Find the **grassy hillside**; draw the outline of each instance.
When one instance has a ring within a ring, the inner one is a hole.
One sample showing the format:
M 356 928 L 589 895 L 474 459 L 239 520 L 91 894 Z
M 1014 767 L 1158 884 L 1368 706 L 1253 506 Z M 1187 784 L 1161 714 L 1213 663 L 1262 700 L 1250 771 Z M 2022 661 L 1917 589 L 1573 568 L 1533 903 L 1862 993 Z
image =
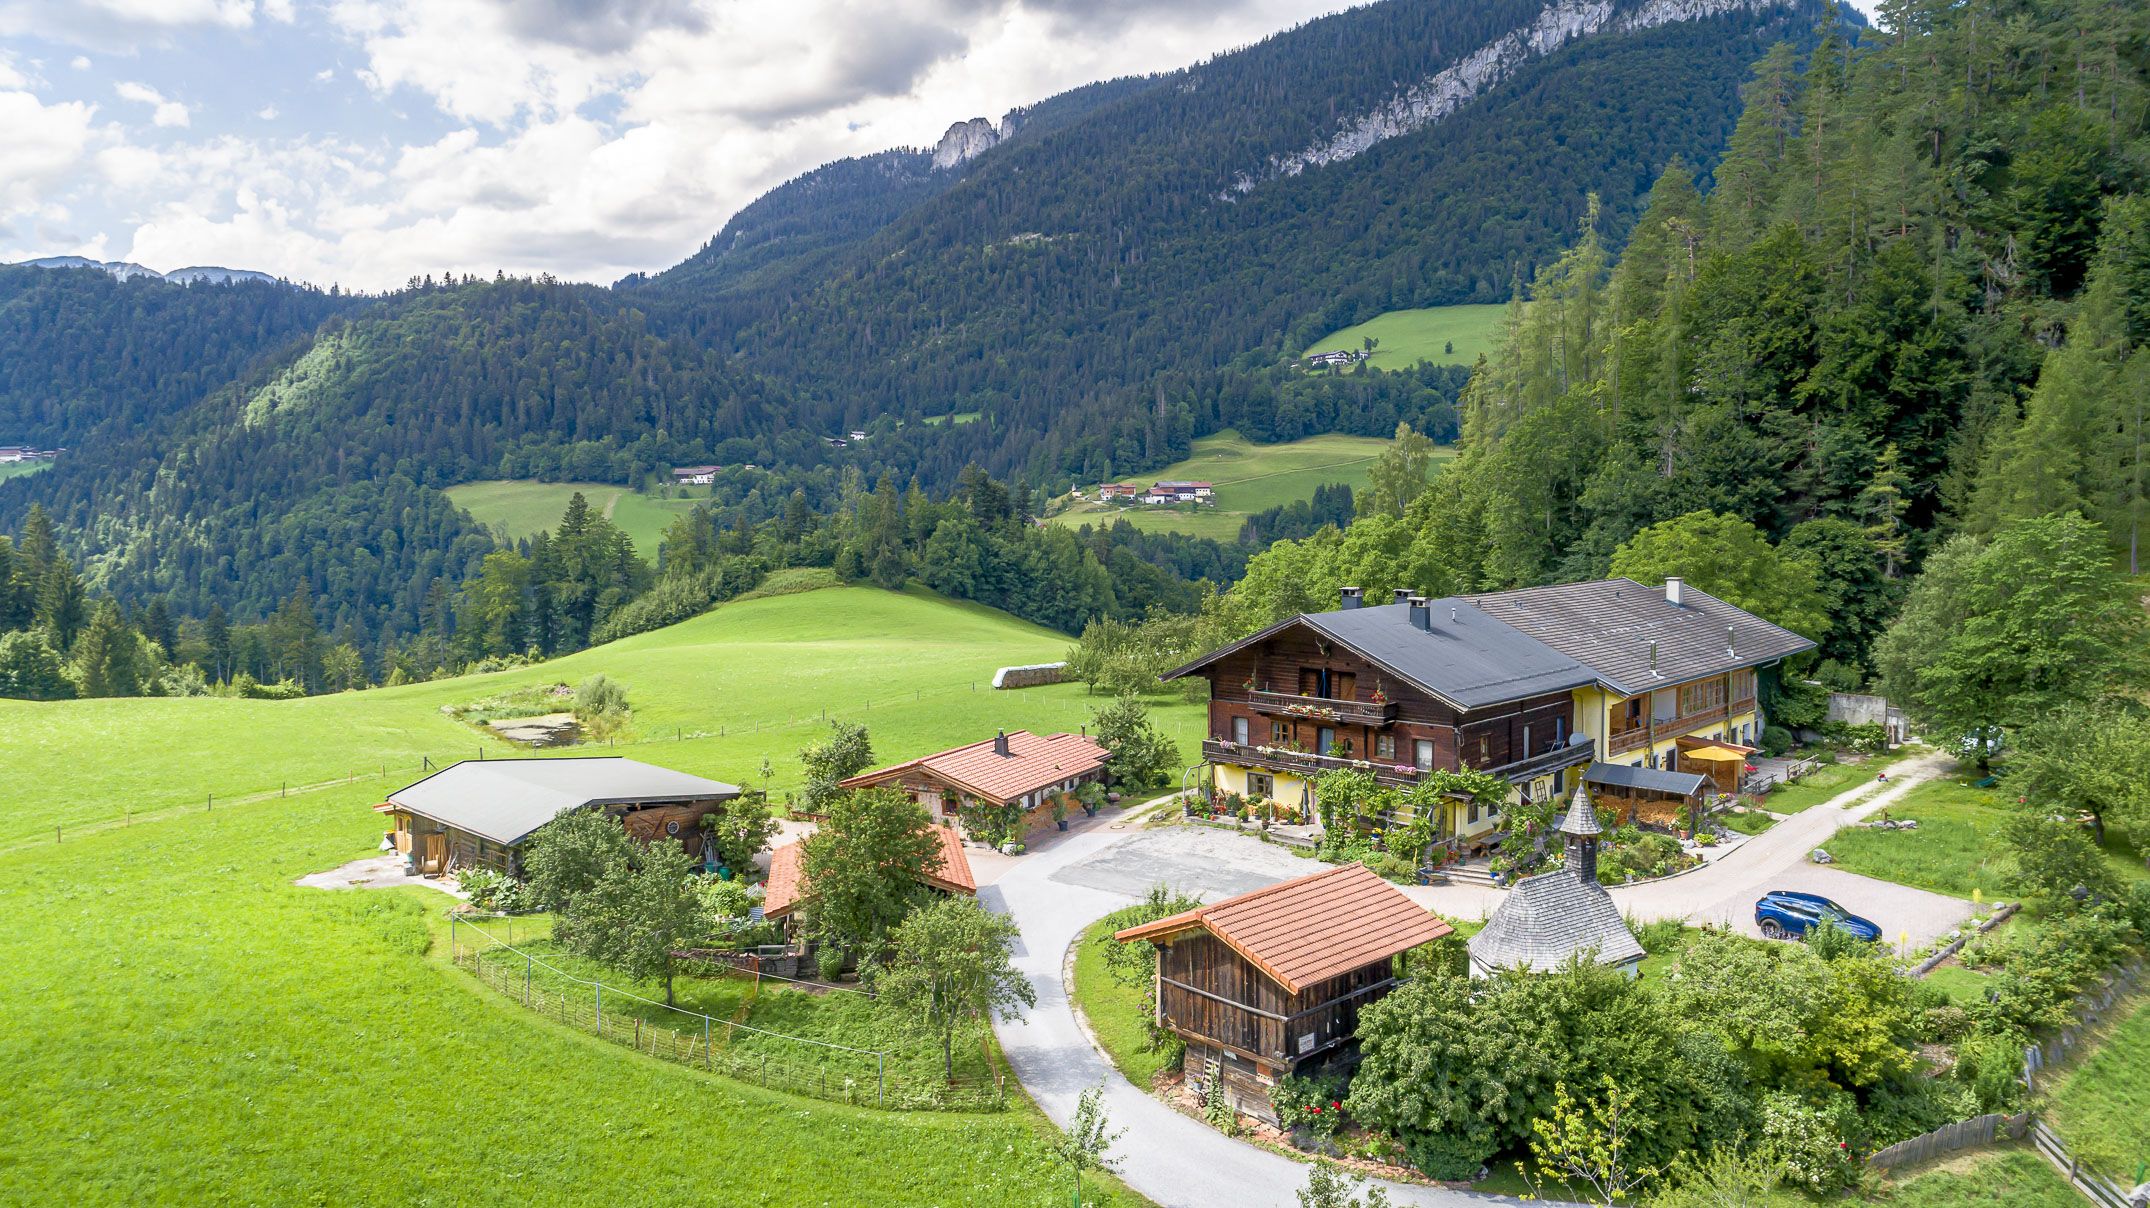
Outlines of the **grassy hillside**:
M 1133 507 L 1123 509 L 1089 504 L 1061 513 L 1053 519 L 1066 525 L 1096 524 L 1120 515 L 1146 531 L 1175 531 L 1232 542 L 1249 514 L 1312 497 L 1316 486 L 1344 482 L 1357 490 L 1364 487 L 1371 462 L 1390 443 L 1383 439 L 1328 434 L 1293 442 L 1269 445 L 1254 444 L 1232 430 L 1195 440 L 1190 457 L 1154 473 L 1122 477 L 1128 481 L 1147 482 L 1170 479 L 1211 481 L 1216 487 L 1217 506 L 1197 510 Z M 1445 460 L 1453 452 L 1444 448 L 1439 455 Z
M 997 694 L 981 685 L 996 664 L 1054 658 L 1067 639 L 988 611 L 921 594 L 837 589 L 735 603 L 692 622 L 521 671 L 287 703 L 203 699 L 14 703 L 0 710 L 0 763 L 20 789 L 0 798 L 0 961 L 13 974 L 0 1039 L 0 1112 L 15 1125 L 0 1171 L 0 1202 L 325 1202 L 618 1203 L 707 1199 L 711 1188 L 751 1188 L 742 1203 L 845 1201 L 860 1169 L 890 1169 L 873 1193 L 877 1204 L 1038 1204 L 1056 1177 L 1042 1149 L 1047 1128 L 1027 1106 L 992 1116 L 885 1115 L 774 1093 L 645 1058 L 546 1021 L 448 967 L 436 941 L 446 899 L 428 890 L 325 892 L 293 886 L 292 879 L 372 852 L 383 826 L 369 806 L 416 770 L 417 756 L 475 752 L 479 739 L 438 709 L 510 686 L 605 671 L 629 683 L 644 736 L 679 728 L 696 737 L 621 749 L 651 762 L 741 780 L 766 753 L 787 783 L 794 749 L 817 733 L 822 700 L 871 725 L 877 750 L 892 759 L 971 738 L 996 726 L 1076 726 L 1093 703 L 1071 686 Z M 388 761 L 388 776 L 276 795 L 282 777 L 298 785 Z M 1190 750 L 1197 711 L 1177 705 L 1160 711 Z M 75 828 L 54 844 L 50 825 L 118 818 L 131 807 L 134 824 Z M 212 813 L 198 802 L 207 787 L 224 798 Z
M 458 485 L 445 491 L 451 499 L 487 528 L 514 541 L 556 527 L 573 493 L 582 491 L 588 503 L 619 525 L 645 557 L 654 558 L 665 531 L 676 517 L 692 509 L 700 495 L 683 498 L 660 498 L 614 484 L 495 480 Z
M 5 480 L 9 478 L 26 476 L 49 468 L 55 463 L 45 460 L 35 461 L 0 463 L 0 480 Z
M 0 847 L 26 841 L 50 844 L 54 825 L 75 828 L 165 810 L 204 811 L 211 792 L 222 802 L 369 772 L 375 794 L 417 777 L 421 761 L 511 753 L 510 747 L 440 713 L 442 706 L 469 702 L 518 685 L 571 682 L 600 670 L 628 685 L 634 729 L 619 753 L 734 782 L 753 781 L 762 758 L 770 759 L 778 792 L 798 781 L 795 751 L 823 731 L 822 710 L 869 725 L 877 753 L 894 760 L 985 737 L 996 728 L 1074 729 L 1101 703 L 1078 684 L 996 693 L 988 685 L 997 666 L 1058 660 L 1070 639 L 990 609 L 914 591 L 841 588 L 732 603 L 686 623 L 519 670 L 291 701 L 141 698 L 39 703 L 0 700 L 0 762 L 18 785 L 66 785 L 65 791 L 20 791 L 0 808 Z M 1198 707 L 1173 703 L 1155 709 L 1192 760 L 1202 722 Z
M 1467 304 L 1387 312 L 1365 322 L 1335 332 L 1310 345 L 1306 353 L 1362 348 L 1364 337 L 1373 337 L 1380 341 L 1368 363 L 1382 369 L 1404 369 L 1423 360 L 1439 364 L 1474 364 L 1480 355 L 1492 353 L 1506 305 L 1500 304 Z

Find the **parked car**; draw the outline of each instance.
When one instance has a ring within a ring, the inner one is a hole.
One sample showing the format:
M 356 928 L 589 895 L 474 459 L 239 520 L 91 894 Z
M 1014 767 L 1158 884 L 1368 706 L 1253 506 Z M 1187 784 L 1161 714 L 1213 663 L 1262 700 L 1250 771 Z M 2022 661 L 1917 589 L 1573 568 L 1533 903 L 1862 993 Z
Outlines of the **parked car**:
M 1756 903 L 1755 918 L 1761 933 L 1769 939 L 1806 938 L 1817 923 L 1828 923 L 1840 927 L 1862 941 L 1877 941 L 1882 933 L 1878 925 L 1869 920 L 1851 913 L 1830 899 L 1818 895 L 1777 889 L 1764 894 Z

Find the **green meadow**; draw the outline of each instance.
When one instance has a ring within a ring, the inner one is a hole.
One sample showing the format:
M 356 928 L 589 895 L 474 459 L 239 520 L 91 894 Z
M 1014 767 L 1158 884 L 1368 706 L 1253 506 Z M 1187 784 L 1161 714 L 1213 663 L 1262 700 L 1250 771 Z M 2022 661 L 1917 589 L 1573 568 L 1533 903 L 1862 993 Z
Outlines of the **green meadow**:
M 464 484 L 446 489 L 450 498 L 484 526 L 510 540 L 518 540 L 556 527 L 573 494 L 580 491 L 590 505 L 622 528 L 645 558 L 653 558 L 670 523 L 706 496 L 707 488 L 683 488 L 685 497 L 659 497 L 615 484 L 497 480 Z
M 165 812 L 201 812 L 239 798 L 367 775 L 376 794 L 418 777 L 423 762 L 518 753 L 513 746 L 441 714 L 442 707 L 475 701 L 513 687 L 566 682 L 601 671 L 627 685 L 634 722 L 615 752 L 735 783 L 759 785 L 759 763 L 768 758 L 777 795 L 800 782 L 796 751 L 825 732 L 824 715 L 866 723 L 877 754 L 891 762 L 989 736 L 997 729 L 1075 730 L 1104 702 L 1076 683 L 997 693 L 989 685 L 996 667 L 1062 659 L 1072 639 L 981 605 L 951 601 L 917 588 L 898 593 L 863 586 L 736 601 L 685 623 L 533 666 L 503 672 L 289 701 L 137 698 L 38 703 L 0 700 L 0 767 L 9 768 L 17 799 L 0 813 L 0 846 L 51 842 L 53 833 Z M 1192 762 L 1204 719 L 1200 707 L 1172 701 L 1151 706 Z
M 30 475 L 49 468 L 54 463 L 44 460 L 36 461 L 0 463 L 0 480 Z
M 1103 524 L 1121 516 L 1144 531 L 1171 531 L 1228 542 L 1235 541 L 1248 515 L 1312 497 L 1317 486 L 1341 483 L 1363 490 L 1372 461 L 1390 444 L 1387 439 L 1328 434 L 1285 443 L 1264 445 L 1251 442 L 1235 431 L 1229 430 L 1195 440 L 1189 457 L 1154 473 L 1121 476 L 1122 480 L 1143 483 L 1166 480 L 1208 481 L 1214 484 L 1217 504 L 1203 508 L 1103 506 L 1090 502 L 1054 515 L 1055 522 L 1068 525 Z M 1437 466 L 1453 455 L 1452 448 L 1437 449 Z M 1082 484 L 1092 492 L 1097 484 Z
M 1364 338 L 1371 336 L 1379 341 L 1369 361 L 1373 367 L 1392 370 L 1405 369 L 1424 360 L 1439 364 L 1474 364 L 1481 355 L 1489 355 L 1496 349 L 1506 308 L 1505 304 L 1465 304 L 1438 307 L 1392 311 L 1326 336 L 1309 347 L 1307 353 L 1363 348 Z
M 0 704 L 0 764 L 11 773 L 0 814 L 0 961 L 10 974 L 0 1036 L 10 1143 L 0 1147 L 0 1202 L 622 1203 L 720 1199 L 741 1203 L 857 1202 L 859 1170 L 888 1170 L 873 1186 L 875 1203 L 1028 1205 L 1065 1202 L 1065 1180 L 1044 1154 L 1051 1130 L 1021 1096 L 1004 1114 L 882 1113 L 769 1091 L 633 1052 L 541 1017 L 449 965 L 442 918 L 449 899 L 429 889 L 324 892 L 292 880 L 374 852 L 384 827 L 370 806 L 418 772 L 420 758 L 509 752 L 439 710 L 510 687 L 606 672 L 628 684 L 640 739 L 617 753 L 735 781 L 753 781 L 766 755 L 779 791 L 796 780 L 795 749 L 820 734 L 822 702 L 871 728 L 877 754 L 892 761 L 979 737 L 997 727 L 1074 728 L 1096 704 L 1078 685 L 995 693 L 986 685 L 996 665 L 1057 659 L 1068 639 L 996 612 L 918 592 L 845 588 L 735 602 L 683 625 L 517 671 L 294 701 L 147 699 Z M 1200 712 L 1177 703 L 1158 712 L 1191 756 Z M 779 1021 L 801 1005 L 774 995 L 752 1018 Z M 825 1025 L 864 1038 L 872 1025 L 819 1013 Z M 707 983 L 692 992 L 724 1006 L 737 991 Z
M 2150 1177 L 2150 1076 L 2150 997 L 2139 996 L 2114 1008 L 2117 1021 L 2051 1091 L 2047 1120 L 2079 1159 L 2096 1171 L 2126 1187 Z

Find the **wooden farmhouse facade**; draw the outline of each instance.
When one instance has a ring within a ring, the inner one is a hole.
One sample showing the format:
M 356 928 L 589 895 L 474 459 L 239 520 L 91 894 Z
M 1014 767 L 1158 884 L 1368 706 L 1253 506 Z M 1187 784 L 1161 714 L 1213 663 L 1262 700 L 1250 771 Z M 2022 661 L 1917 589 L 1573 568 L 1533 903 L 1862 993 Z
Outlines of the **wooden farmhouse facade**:
M 465 760 L 391 793 L 376 809 L 393 821 L 388 839 L 420 875 L 440 875 L 461 868 L 484 867 L 519 875 L 521 847 L 536 830 L 562 814 L 582 809 L 598 809 L 618 819 L 631 837 L 647 842 L 666 837 L 677 839 L 694 856 L 706 852 L 701 819 L 741 795 L 735 786 L 617 756 Z
M 1146 940 L 1157 946 L 1156 1019 L 1186 1042 L 1183 1069 L 1191 1085 L 1203 1096 L 1223 1095 L 1234 1111 L 1283 1127 L 1271 1097 L 1277 1079 L 1321 1065 L 1354 1039 L 1360 1010 L 1396 986 L 1395 956 L 1450 933 L 1450 927 L 1363 866 L 1352 863 L 1115 933 L 1120 942 Z
M 1203 746 L 1210 792 L 1277 802 L 1290 812 L 1311 810 L 1315 778 L 1334 768 L 1360 768 L 1386 784 L 1407 785 L 1430 771 L 1472 768 L 1500 776 L 1513 786 L 1509 801 L 1553 799 L 1582 783 L 1619 779 L 1614 796 L 1655 818 L 1711 791 L 1732 791 L 1763 724 L 1757 700 L 1757 671 L 1813 647 L 1813 643 L 1672 579 L 1661 590 L 1617 579 L 1498 593 L 1430 599 L 1399 589 L 1388 604 L 1368 604 L 1357 588 L 1345 588 L 1337 611 L 1295 616 L 1166 674 L 1168 679 L 1197 674 L 1210 682 L 1209 727 Z M 1440 842 L 1464 848 L 1482 847 L 1499 833 L 1500 808 L 1461 810 Z M 1668 773 L 1639 779 L 1615 768 Z

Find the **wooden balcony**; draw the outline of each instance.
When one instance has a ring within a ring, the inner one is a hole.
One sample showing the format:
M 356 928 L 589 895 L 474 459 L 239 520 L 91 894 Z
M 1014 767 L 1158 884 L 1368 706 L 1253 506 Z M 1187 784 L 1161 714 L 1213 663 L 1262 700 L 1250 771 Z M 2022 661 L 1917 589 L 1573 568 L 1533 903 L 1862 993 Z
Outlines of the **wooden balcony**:
M 1750 696 L 1688 715 L 1612 732 L 1607 739 L 1606 747 L 1609 755 L 1639 748 L 1651 741 L 1662 741 L 1682 736 L 1695 729 L 1722 721 L 1755 708 L 1755 698 Z
M 1550 750 L 1504 765 L 1488 769 L 1490 773 L 1513 782 L 1523 782 L 1554 773 L 1569 767 L 1588 763 L 1595 759 L 1595 743 L 1585 740 Z
M 1245 692 L 1246 701 L 1258 712 L 1349 725 L 1385 726 L 1395 721 L 1398 706 L 1393 702 L 1360 701 L 1257 690 Z
M 1201 752 L 1205 761 L 1276 771 L 1310 779 L 1329 771 L 1343 769 L 1372 772 L 1379 784 L 1406 786 L 1416 782 L 1422 772 L 1410 765 L 1291 751 L 1276 747 L 1260 748 L 1251 744 L 1238 744 L 1216 739 L 1204 739 Z

